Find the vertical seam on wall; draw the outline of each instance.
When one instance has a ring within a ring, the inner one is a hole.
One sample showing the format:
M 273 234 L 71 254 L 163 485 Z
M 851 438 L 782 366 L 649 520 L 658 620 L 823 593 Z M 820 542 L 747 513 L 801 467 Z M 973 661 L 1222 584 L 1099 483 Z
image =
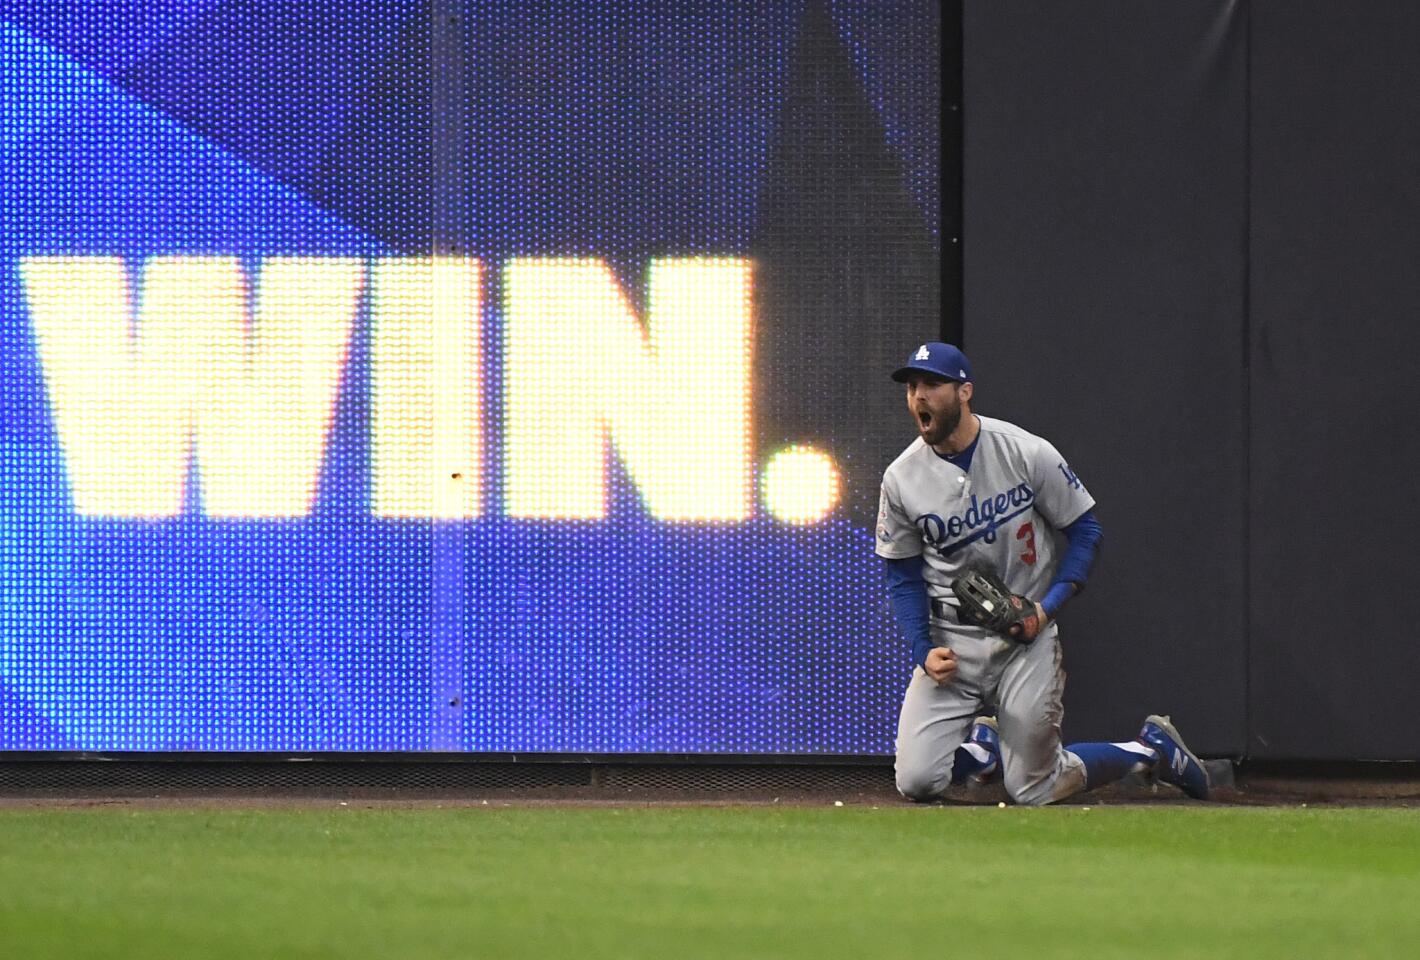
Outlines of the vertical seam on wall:
M 1252 453 L 1251 329 L 1252 205 L 1252 122 L 1253 0 L 1244 0 L 1244 121 L 1243 164 L 1242 311 L 1242 411 L 1243 513 L 1242 536 L 1243 546 L 1242 581 L 1244 669 L 1244 759 L 1250 754 L 1254 735 L 1252 674 L 1253 669 L 1252 570 Z
M 467 255 L 466 211 L 467 164 L 465 111 L 466 79 L 462 5 L 458 0 L 435 0 L 430 6 L 430 58 L 431 162 L 433 170 L 430 256 Z M 467 661 L 463 624 L 465 614 L 466 542 L 459 521 L 438 519 L 430 520 L 430 628 L 431 642 L 428 696 L 429 720 L 427 749 L 450 753 L 463 749 L 462 722 L 468 697 L 463 684 L 463 666 Z
M 965 284 L 964 265 L 965 99 L 965 3 L 958 0 L 947 8 L 948 15 L 955 13 L 956 26 L 954 49 L 942 52 L 944 56 L 949 55 L 955 71 L 955 84 L 949 101 L 955 104 L 955 110 L 946 110 L 953 137 L 948 137 L 948 129 L 944 127 L 941 134 L 942 142 L 953 141 L 956 153 L 955 183 L 948 185 L 954 199 L 954 216 L 949 239 L 942 247 L 942 266 L 944 274 L 948 256 L 955 264 L 955 282 L 949 294 L 953 299 L 950 304 L 943 304 L 939 324 L 939 335 L 942 340 L 953 342 L 965 350 L 964 288 Z M 945 34 L 946 16 L 940 33 Z M 949 232 L 942 228 L 939 238 Z M 945 229 L 945 220 L 938 219 Z

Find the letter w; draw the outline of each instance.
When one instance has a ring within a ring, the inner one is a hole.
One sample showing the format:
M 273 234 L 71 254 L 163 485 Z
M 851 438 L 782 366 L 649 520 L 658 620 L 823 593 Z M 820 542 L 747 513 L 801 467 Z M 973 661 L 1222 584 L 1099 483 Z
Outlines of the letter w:
M 310 513 L 364 274 L 360 260 L 275 258 L 262 265 L 252 319 L 244 273 L 234 258 L 172 258 L 151 259 L 144 270 L 136 332 L 132 322 L 129 285 L 123 261 L 111 258 L 27 258 L 20 266 L 76 512 L 90 516 L 165 517 L 181 512 L 190 458 L 196 450 L 204 512 L 219 517 L 295 517 Z

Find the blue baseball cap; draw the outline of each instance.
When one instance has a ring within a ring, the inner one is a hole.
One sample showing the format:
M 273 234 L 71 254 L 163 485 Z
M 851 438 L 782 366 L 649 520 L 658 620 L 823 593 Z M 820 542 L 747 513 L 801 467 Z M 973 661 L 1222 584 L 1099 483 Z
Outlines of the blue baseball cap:
M 971 380 L 971 368 L 969 360 L 956 346 L 942 342 L 929 342 L 921 345 L 910 355 L 905 365 L 894 371 L 891 376 L 894 381 L 902 383 L 906 381 L 913 371 L 933 374 L 951 381 L 966 382 Z

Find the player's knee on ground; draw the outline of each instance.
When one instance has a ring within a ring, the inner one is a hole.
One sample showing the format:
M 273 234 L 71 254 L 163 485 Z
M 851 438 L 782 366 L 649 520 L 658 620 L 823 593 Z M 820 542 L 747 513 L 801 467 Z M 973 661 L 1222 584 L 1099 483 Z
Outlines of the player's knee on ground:
M 1013 776 L 1009 768 L 1004 775 L 1004 785 L 1009 796 L 1015 804 L 1026 806 L 1036 806 L 1047 805 L 1057 799 L 1055 789 L 1055 776 L 1033 777 Z
M 907 799 L 919 802 L 938 799 L 946 789 L 950 776 L 950 763 L 938 769 L 912 764 L 903 764 L 900 759 L 896 767 L 896 785 L 900 794 Z
M 1035 771 L 1007 766 L 1004 777 L 1004 784 L 1009 795 L 1016 804 L 1031 806 L 1038 806 L 1053 803 L 1073 795 L 1085 789 L 1086 782 L 1083 762 L 1070 754 L 1059 750 L 1056 762 L 1049 772 Z
M 1007 791 L 1013 803 L 1023 806 L 1043 806 L 1054 802 L 1055 798 L 1051 789 L 1032 788 L 1020 791 Z

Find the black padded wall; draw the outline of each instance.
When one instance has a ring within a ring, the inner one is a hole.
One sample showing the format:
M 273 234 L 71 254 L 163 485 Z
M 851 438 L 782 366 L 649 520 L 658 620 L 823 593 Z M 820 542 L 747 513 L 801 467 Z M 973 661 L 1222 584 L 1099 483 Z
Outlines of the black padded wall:
M 1241 332 L 1245 297 L 1245 30 L 1232 3 L 1171 1 L 1045 2 L 967 2 L 964 17 L 964 339 L 976 370 L 978 412 L 1011 420 L 1055 442 L 1095 496 L 1106 539 L 1090 587 L 1061 618 L 1067 671 L 1066 739 L 1129 738 L 1147 712 L 1172 712 L 1199 751 L 1240 754 L 1245 741 L 1244 440 Z
M 1079 3 L 969 2 L 965 9 L 964 339 L 977 368 L 979 411 L 1012 419 L 1056 441 L 1097 496 L 1107 541 L 1090 590 L 1067 611 L 1067 737 L 1117 736 L 1148 709 L 1172 710 L 1198 750 L 1276 759 L 1420 759 L 1420 713 L 1412 707 L 1420 657 L 1404 602 L 1417 573 L 1420 509 L 1408 488 L 1420 459 L 1420 426 L 1412 410 L 1420 365 L 1420 74 L 1420 10 L 1399 0 L 1279 0 Z
M 1408 605 L 1418 575 L 1414 552 L 1420 540 L 1420 508 L 1414 494 L 1420 439 L 1415 408 L 1420 365 L 1420 7 L 1396 0 L 1253 0 L 1252 9 L 1251 468 L 1251 755 L 1273 757 L 1420 759 L 1420 715 L 1413 700 L 1420 681 L 1420 647 Z

